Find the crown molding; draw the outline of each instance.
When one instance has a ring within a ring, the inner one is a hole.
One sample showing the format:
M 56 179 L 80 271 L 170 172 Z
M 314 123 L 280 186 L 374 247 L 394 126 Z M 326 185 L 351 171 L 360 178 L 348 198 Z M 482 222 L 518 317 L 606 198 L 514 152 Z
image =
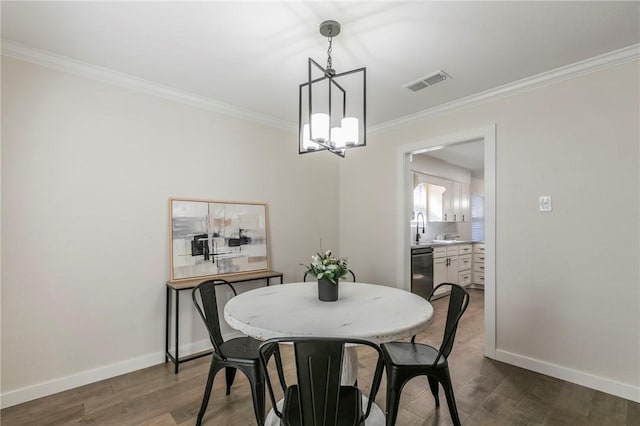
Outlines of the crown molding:
M 295 131 L 295 124 L 260 113 L 191 93 L 98 66 L 79 61 L 46 51 L 37 49 L 6 39 L 2 39 L 1 54 L 88 78 L 105 82 L 236 118 L 247 120 L 289 131 Z M 627 47 L 545 72 L 434 107 L 376 125 L 366 129 L 371 134 L 397 127 L 401 127 L 416 121 L 450 112 L 454 110 L 476 105 L 501 98 L 510 96 L 603 69 L 640 59 L 640 43 Z
M 7 56 L 51 68 L 83 77 L 108 83 L 123 87 L 147 94 L 182 103 L 229 116 L 254 122 L 289 131 L 294 131 L 295 127 L 292 123 L 263 114 L 202 96 L 191 93 L 99 66 L 72 59 L 67 57 L 31 47 L 6 39 L 2 39 L 1 54 Z
M 404 126 L 416 121 L 442 114 L 455 110 L 476 105 L 501 98 L 510 96 L 596 71 L 640 59 L 640 43 L 630 46 L 548 71 L 453 101 L 374 126 L 370 127 L 367 131 L 371 134 L 397 127 Z

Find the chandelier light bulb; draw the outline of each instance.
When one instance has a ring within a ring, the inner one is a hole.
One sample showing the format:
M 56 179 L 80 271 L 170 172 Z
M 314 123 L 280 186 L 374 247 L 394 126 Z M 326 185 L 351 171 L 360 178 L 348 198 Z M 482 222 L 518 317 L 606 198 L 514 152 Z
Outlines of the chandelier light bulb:
M 340 127 L 334 127 L 332 128 L 331 129 L 331 140 L 336 148 L 340 148 L 345 146 L 345 142 L 343 129 Z
M 310 137 L 311 141 L 323 143 L 327 142 L 330 138 L 329 130 L 330 126 L 330 116 L 325 113 L 314 113 L 311 117 L 311 133 Z
M 310 139 L 310 135 L 309 124 L 305 124 L 303 127 L 303 148 L 307 151 L 314 151 L 320 147 L 316 143 L 311 141 Z
M 359 123 L 357 118 L 353 117 L 346 117 L 341 120 L 342 135 L 344 142 L 344 146 L 353 146 L 357 144 L 359 139 Z

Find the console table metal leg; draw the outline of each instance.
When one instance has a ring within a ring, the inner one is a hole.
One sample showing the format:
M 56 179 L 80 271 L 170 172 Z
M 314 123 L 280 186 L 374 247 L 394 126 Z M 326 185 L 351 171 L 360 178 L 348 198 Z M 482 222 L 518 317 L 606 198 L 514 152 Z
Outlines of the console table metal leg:
M 169 316 L 170 312 L 170 289 L 167 285 L 166 292 L 166 300 L 165 323 L 165 364 L 169 360 L 168 356 L 169 346 L 169 332 L 170 320 Z
M 176 291 L 175 298 L 175 373 L 173 374 L 178 374 L 179 364 L 179 325 L 179 291 Z

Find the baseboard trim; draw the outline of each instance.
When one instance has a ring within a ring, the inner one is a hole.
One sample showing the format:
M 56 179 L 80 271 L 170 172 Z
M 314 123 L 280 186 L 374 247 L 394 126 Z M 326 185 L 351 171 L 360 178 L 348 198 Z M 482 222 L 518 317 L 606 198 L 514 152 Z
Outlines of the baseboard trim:
M 612 380 L 569 368 L 502 350 L 496 350 L 496 360 L 500 361 L 533 371 L 603 392 L 636 402 L 640 402 L 640 387 Z
M 66 376 L 0 394 L 0 408 L 2 409 L 71 389 L 145 368 L 164 363 L 164 352 L 154 352 L 146 355 Z M 180 353 L 181 357 L 211 349 L 210 340 L 206 339 L 180 346 Z M 224 340 L 242 336 L 239 332 L 224 334 Z

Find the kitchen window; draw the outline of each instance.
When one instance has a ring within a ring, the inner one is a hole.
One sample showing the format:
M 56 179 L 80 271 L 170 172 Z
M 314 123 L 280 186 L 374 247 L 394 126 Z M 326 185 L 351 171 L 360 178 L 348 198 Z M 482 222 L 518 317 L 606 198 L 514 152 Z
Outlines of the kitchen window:
M 420 183 L 414 188 L 413 197 L 413 205 L 412 222 L 416 222 L 417 215 L 420 211 L 424 216 L 422 217 L 427 218 L 426 203 L 427 196 L 426 189 L 426 183 Z
M 472 237 L 472 241 L 484 241 L 484 194 L 471 193 L 471 209 L 472 225 L 471 229 Z

